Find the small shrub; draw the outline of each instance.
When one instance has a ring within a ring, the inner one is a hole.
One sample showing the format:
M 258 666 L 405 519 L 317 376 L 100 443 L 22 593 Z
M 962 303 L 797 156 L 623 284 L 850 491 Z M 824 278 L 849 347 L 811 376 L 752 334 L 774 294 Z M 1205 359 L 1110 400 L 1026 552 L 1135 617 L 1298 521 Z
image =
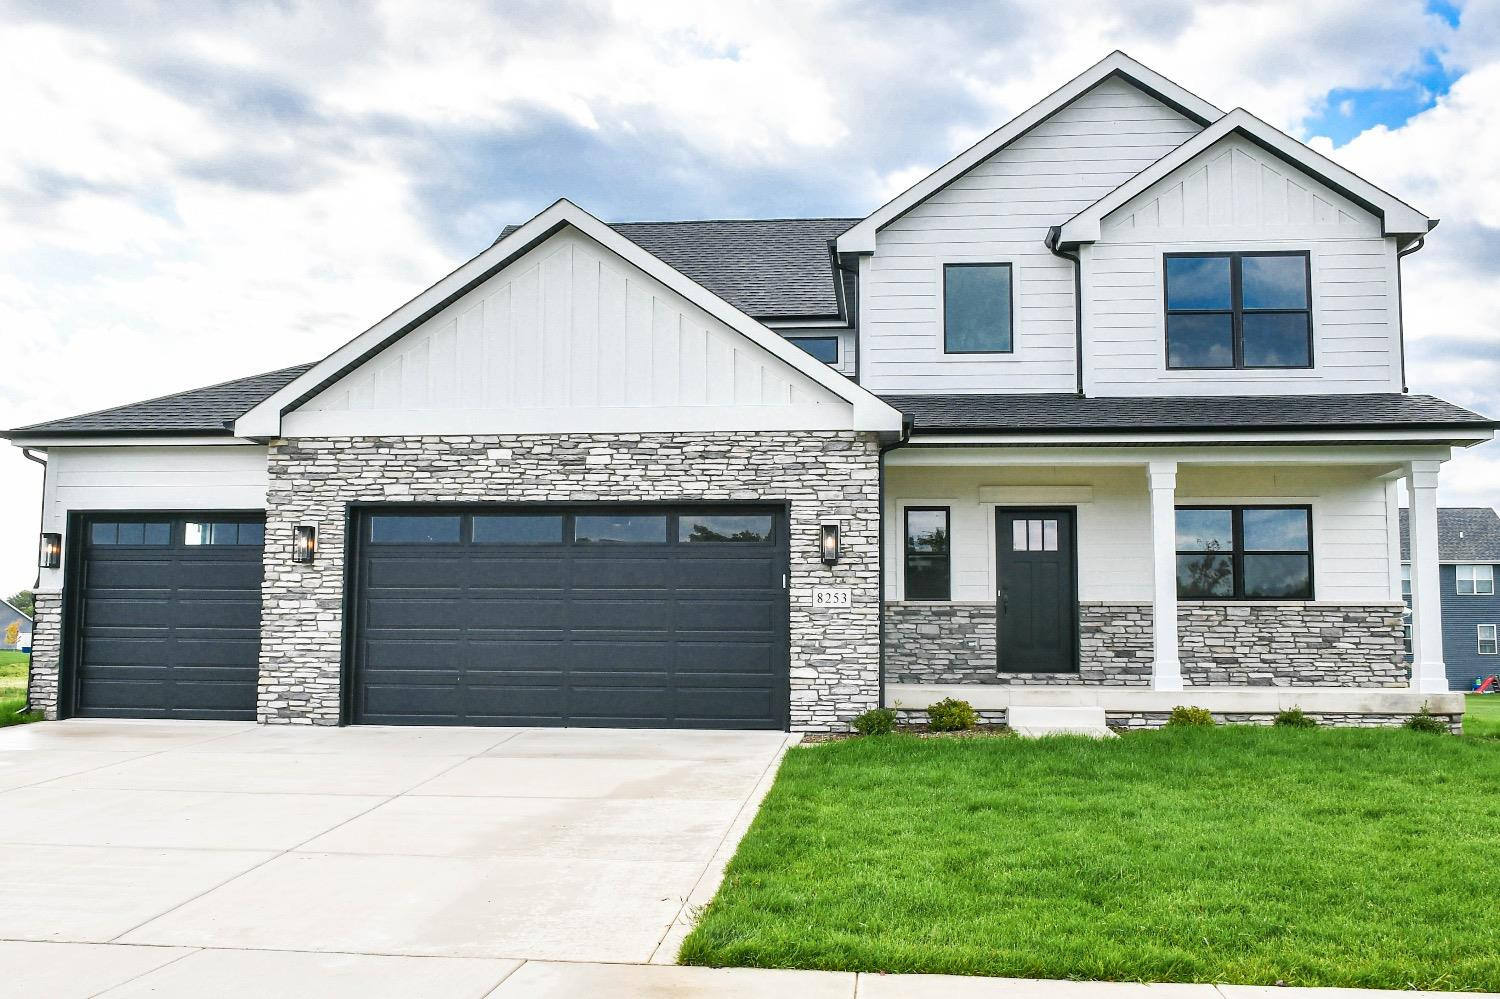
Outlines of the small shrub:
M 890 707 L 870 709 L 853 719 L 852 726 L 857 733 L 863 736 L 887 735 L 893 731 L 897 718 L 896 711 Z
M 1408 718 L 1404 723 L 1403 727 L 1409 730 L 1435 734 L 1449 734 L 1450 730 L 1447 722 L 1431 713 L 1427 704 L 1425 702 L 1418 713 Z
M 1177 727 L 1211 727 L 1216 724 L 1211 712 L 1207 708 L 1180 705 L 1173 708 L 1166 725 Z
M 942 732 L 971 730 L 976 727 L 978 720 L 977 712 L 969 702 L 953 698 L 946 698 L 927 707 L 930 728 L 934 731 Z
M 1274 720 L 1274 725 L 1280 727 L 1305 728 L 1313 728 L 1318 726 L 1317 721 L 1307 715 L 1298 706 L 1277 713 Z

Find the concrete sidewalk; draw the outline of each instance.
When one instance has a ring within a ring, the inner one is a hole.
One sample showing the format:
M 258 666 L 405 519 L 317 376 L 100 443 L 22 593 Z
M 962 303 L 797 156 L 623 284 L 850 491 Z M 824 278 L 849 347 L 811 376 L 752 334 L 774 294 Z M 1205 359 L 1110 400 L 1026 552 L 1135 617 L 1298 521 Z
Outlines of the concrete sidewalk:
M 1294 989 L 1267 987 L 1076 982 L 914 975 L 887 975 L 748 969 L 712 969 L 658 965 L 580 963 L 159 947 L 133 945 L 5 942 L 0 944 L 6 994 L 61 999 L 153 997 L 157 999 L 352 999 L 575 999 L 598 996 L 613 999 L 918 999 L 1272 999 L 1360 999 L 1364 997 L 1439 996 L 1446 994 L 1345 989 Z

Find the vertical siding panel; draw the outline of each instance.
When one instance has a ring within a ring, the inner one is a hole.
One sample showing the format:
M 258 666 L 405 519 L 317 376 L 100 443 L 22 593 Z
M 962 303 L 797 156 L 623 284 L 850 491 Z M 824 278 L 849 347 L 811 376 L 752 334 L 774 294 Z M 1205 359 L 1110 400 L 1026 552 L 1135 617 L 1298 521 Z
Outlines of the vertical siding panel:
M 542 298 L 541 346 L 542 367 L 539 373 L 543 405 L 550 407 L 566 406 L 568 400 L 570 373 L 571 331 L 572 243 L 565 244 L 543 261 L 541 278 Z
M 480 299 L 473 307 L 462 314 L 459 319 L 456 356 L 458 365 L 459 395 L 460 405 L 473 410 L 484 406 L 483 384 L 486 367 L 484 328 L 486 314 L 491 308 L 489 299 Z
M 515 361 L 513 381 L 515 405 L 521 409 L 538 406 L 541 400 L 540 383 L 542 358 L 541 351 L 541 311 L 539 298 L 541 279 L 539 266 L 532 265 L 518 275 L 512 286 L 512 341 L 515 346 Z
M 457 373 L 457 318 L 435 329 L 429 338 L 430 350 L 429 373 L 429 400 L 432 405 L 450 404 L 456 395 L 458 382 Z
M 702 324 L 685 320 L 681 332 L 680 343 L 681 347 L 677 394 L 680 403 L 684 405 L 704 405 L 707 401 L 708 376 L 707 365 L 707 333 Z
M 644 287 L 638 281 L 630 280 L 627 284 L 627 309 L 626 324 L 627 332 L 625 397 L 628 405 L 647 405 L 651 402 L 652 372 L 652 348 L 654 297 L 649 289 Z
M 680 348 L 678 328 L 683 315 L 667 301 L 657 298 L 653 302 L 652 329 L 651 400 L 656 405 L 674 405 L 677 401 L 678 366 L 680 362 Z
M 482 401 L 487 408 L 504 408 L 510 406 L 514 398 L 513 375 L 515 364 L 511 285 L 505 283 L 487 299 L 482 333 L 486 343 Z
M 574 405 L 594 405 L 598 403 L 599 311 L 599 282 L 600 262 L 596 256 L 579 248 L 573 256 L 571 318 L 572 322 L 569 400 Z
M 622 406 L 627 399 L 626 386 L 628 375 L 626 362 L 628 334 L 627 327 L 627 283 L 623 274 L 614 266 L 601 265 L 599 280 L 599 314 L 598 399 L 601 406 Z
M 430 397 L 430 352 L 429 341 L 425 338 L 419 338 L 405 354 L 403 403 L 408 407 L 414 409 L 427 409 Z

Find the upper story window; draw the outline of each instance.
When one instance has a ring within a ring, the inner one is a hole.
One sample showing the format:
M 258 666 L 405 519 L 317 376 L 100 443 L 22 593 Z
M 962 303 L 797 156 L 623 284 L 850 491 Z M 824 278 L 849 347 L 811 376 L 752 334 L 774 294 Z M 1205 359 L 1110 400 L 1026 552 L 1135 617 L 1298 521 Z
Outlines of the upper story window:
M 1312 366 L 1309 257 L 1306 252 L 1168 253 L 1164 260 L 1167 364 L 1171 369 L 1308 368 Z
M 1009 263 L 951 263 L 944 265 L 943 314 L 944 352 L 952 354 L 973 353 L 1013 353 L 1013 311 L 1012 268 Z
M 1461 565 L 1456 565 L 1456 592 L 1460 595 L 1491 595 L 1495 594 L 1493 569 L 1492 565 Z
M 837 336 L 788 336 L 788 342 L 806 352 L 818 360 L 830 364 L 838 363 L 839 343 Z

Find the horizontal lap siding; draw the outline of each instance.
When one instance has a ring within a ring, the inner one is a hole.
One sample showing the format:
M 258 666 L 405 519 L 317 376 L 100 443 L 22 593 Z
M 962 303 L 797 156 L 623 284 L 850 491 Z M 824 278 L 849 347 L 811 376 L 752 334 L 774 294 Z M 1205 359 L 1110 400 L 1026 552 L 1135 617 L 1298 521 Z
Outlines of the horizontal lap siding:
M 1101 241 L 1084 248 L 1085 370 L 1087 392 L 1096 395 L 1276 394 L 1401 391 L 1395 241 L 1382 236 L 1376 217 L 1247 142 L 1231 138 L 1213 147 L 1105 219 Z M 1165 364 L 1163 254 L 1172 252 L 1280 250 L 1309 251 L 1314 333 L 1314 369 L 1293 371 L 1169 371 Z
M 874 391 L 1071 391 L 1075 386 L 1073 265 L 1050 254 L 1043 245 L 1047 229 L 1074 215 L 1198 131 L 1197 126 L 1128 83 L 1106 81 L 879 232 L 876 255 L 863 261 L 861 276 L 861 382 Z M 941 268 L 944 261 L 1005 261 L 1013 264 L 1015 354 L 974 359 L 942 354 Z

